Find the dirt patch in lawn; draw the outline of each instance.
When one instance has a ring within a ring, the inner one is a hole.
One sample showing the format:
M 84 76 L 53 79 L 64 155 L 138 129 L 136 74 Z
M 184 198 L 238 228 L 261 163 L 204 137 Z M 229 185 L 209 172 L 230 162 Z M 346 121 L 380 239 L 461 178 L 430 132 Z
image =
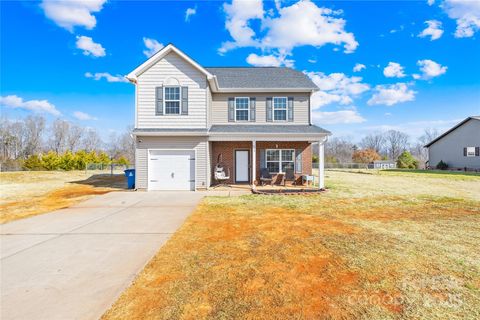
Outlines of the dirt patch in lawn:
M 3 223 L 68 207 L 96 195 L 104 194 L 112 191 L 125 189 L 125 177 L 119 174 L 115 175 L 105 174 L 85 174 L 85 172 L 74 171 L 72 172 L 14 172 L 0 173 L 0 183 L 2 196 L 0 202 L 0 224 Z
M 473 180 L 455 184 L 438 176 L 435 182 L 441 184 L 435 192 L 427 193 L 431 188 L 415 178 L 393 177 L 403 186 L 418 184 L 417 188 L 396 190 L 391 184 L 391 176 L 368 175 L 368 187 L 375 192 L 365 192 L 364 175 L 347 176 L 348 186 L 341 179 L 349 173 L 340 173 L 339 179 L 330 182 L 330 192 L 312 196 L 270 196 L 247 195 L 239 197 L 207 197 L 185 223 L 159 251 L 133 283 L 105 315 L 103 319 L 409 319 L 449 319 L 480 318 L 480 203 L 470 190 L 478 189 Z
M 1 216 L 0 219 L 0 223 L 4 223 L 15 220 L 32 216 L 51 211 L 69 207 L 72 205 L 85 200 L 94 195 L 101 195 L 112 191 L 111 189 L 103 188 L 95 188 L 90 186 L 76 185 L 70 185 L 58 190 L 53 191 L 41 196 L 32 198 L 27 201 L 20 201 L 8 202 L 0 205 Z

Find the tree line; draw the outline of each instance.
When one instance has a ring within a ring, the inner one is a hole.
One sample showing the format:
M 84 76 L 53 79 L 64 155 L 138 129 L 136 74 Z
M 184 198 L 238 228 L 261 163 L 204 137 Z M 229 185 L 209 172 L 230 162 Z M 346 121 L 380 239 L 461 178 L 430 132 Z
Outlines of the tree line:
M 369 163 L 378 160 L 389 160 L 396 161 L 399 167 L 424 167 L 428 157 L 428 152 L 424 145 L 436 138 L 439 134 L 438 130 L 426 129 L 422 135 L 417 139 L 412 141 L 409 135 L 403 132 L 395 130 L 391 130 L 384 132 L 375 132 L 367 135 L 356 144 L 346 138 L 334 137 L 328 140 L 325 147 L 325 158 L 327 163 L 349 163 L 353 162 L 360 163 Z
M 126 128 L 125 132 L 119 134 L 115 132 L 111 133 L 107 141 L 103 141 L 97 130 L 87 127 L 83 127 L 63 119 L 57 119 L 48 125 L 46 119 L 40 115 L 32 115 L 20 120 L 11 120 L 6 117 L 0 118 L 0 139 L 1 149 L 0 161 L 2 171 L 23 169 L 28 170 L 55 170 L 60 169 L 64 170 L 85 169 L 86 163 L 97 163 L 105 166 L 114 163 L 127 165 L 134 162 L 134 141 L 131 135 L 131 128 Z

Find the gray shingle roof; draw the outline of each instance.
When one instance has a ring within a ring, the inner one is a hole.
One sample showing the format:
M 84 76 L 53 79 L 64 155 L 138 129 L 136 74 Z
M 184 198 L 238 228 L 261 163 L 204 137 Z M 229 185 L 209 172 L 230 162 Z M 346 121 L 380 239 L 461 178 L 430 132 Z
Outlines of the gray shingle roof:
M 209 132 L 212 133 L 249 133 L 256 134 L 254 133 L 281 134 L 331 134 L 329 131 L 314 125 L 213 125 Z
M 304 89 L 317 90 L 318 88 L 304 73 L 290 68 L 282 67 L 207 67 L 205 69 L 217 77 L 220 88 L 260 88 L 271 89 L 275 88 L 282 89 Z

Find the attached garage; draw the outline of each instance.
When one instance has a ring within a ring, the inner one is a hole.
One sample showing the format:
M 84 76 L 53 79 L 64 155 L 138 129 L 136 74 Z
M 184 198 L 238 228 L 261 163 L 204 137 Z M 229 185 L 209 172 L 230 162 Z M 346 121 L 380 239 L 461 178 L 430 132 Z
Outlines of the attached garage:
M 148 190 L 195 190 L 195 180 L 196 182 L 195 167 L 196 162 L 195 155 L 195 150 L 154 150 L 148 150 Z

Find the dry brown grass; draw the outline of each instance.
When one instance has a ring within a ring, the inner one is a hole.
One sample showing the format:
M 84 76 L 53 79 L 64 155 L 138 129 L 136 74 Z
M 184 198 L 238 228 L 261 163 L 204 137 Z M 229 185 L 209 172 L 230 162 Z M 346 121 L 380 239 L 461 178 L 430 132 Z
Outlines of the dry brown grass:
M 85 200 L 94 195 L 102 194 L 122 188 L 125 180 L 123 176 L 119 175 L 109 176 L 111 175 L 87 174 L 82 171 L 73 171 L 69 172 L 12 172 L 0 173 L 1 200 L 0 203 L 0 224 L 15 220 L 40 214 L 67 207 Z
M 364 175 L 330 172 L 327 184 L 334 188 L 320 196 L 245 196 L 234 198 L 211 197 L 206 199 L 150 262 L 136 280 L 105 315 L 102 319 L 474 319 L 480 316 L 480 201 L 471 198 L 469 190 L 480 183 L 480 177 L 453 187 L 466 198 L 448 197 L 449 181 L 438 180 L 435 189 L 439 193 L 423 194 L 431 182 L 422 178 L 395 175 L 402 187 L 402 193 L 391 192 L 392 186 L 371 195 L 364 195 Z M 377 175 L 367 182 L 386 186 L 392 177 Z M 350 181 L 349 185 L 344 184 L 343 179 Z M 375 189 L 371 184 L 367 189 Z

